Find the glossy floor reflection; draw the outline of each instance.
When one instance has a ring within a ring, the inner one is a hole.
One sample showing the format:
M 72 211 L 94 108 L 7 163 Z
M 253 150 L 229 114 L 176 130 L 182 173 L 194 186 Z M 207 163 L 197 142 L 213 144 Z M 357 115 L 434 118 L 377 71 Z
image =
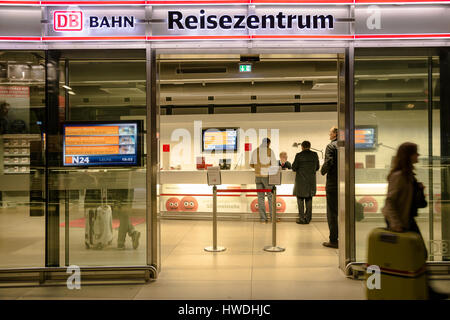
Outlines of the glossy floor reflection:
M 218 230 L 218 244 L 227 248 L 226 252 L 216 253 L 205 252 L 204 247 L 212 245 L 212 232 L 211 221 L 163 220 L 161 224 L 161 249 L 162 269 L 158 280 L 144 285 L 126 285 L 82 286 L 81 290 L 69 290 L 64 287 L 53 287 L 0 289 L 0 299 L 167 299 L 346 299 L 365 299 L 364 282 L 347 279 L 338 267 L 338 251 L 323 247 L 321 243 L 327 240 L 328 230 L 326 222 L 313 222 L 308 225 L 298 225 L 293 222 L 281 222 L 277 224 L 278 244 L 286 248 L 286 252 L 278 253 L 264 252 L 263 247 L 271 244 L 272 224 L 262 224 L 258 222 L 230 221 L 219 221 Z

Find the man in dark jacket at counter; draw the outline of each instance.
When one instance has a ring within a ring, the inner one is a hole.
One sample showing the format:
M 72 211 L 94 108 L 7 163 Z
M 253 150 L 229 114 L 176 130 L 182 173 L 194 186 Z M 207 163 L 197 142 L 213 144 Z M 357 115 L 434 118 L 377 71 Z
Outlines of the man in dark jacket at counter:
M 324 242 L 323 245 L 332 248 L 338 248 L 338 152 L 337 143 L 338 127 L 332 127 L 329 133 L 329 137 L 331 141 L 326 147 L 324 164 L 321 169 L 321 174 L 323 175 L 327 174 L 326 181 L 327 216 L 330 233 L 329 242 Z
M 292 170 L 296 172 L 295 184 L 293 193 L 297 198 L 299 214 L 298 224 L 309 224 L 312 216 L 312 198 L 316 193 L 316 171 L 318 171 L 320 167 L 317 153 L 310 150 L 311 144 L 309 141 L 303 141 L 301 144 L 302 151 L 296 154 L 295 159 L 292 166 Z

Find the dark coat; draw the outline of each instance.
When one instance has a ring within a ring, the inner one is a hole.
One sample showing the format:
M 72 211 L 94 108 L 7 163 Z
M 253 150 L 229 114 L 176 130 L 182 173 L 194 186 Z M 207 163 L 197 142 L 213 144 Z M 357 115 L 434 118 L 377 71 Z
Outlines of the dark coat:
M 310 197 L 315 196 L 316 192 L 316 171 L 318 171 L 320 167 L 319 160 L 317 153 L 309 150 L 305 150 L 297 154 L 294 161 L 292 165 L 292 170 L 296 172 L 296 176 L 294 190 L 293 194 L 298 197 Z
M 321 170 L 321 175 L 327 175 L 326 180 L 326 190 L 334 190 L 338 188 L 338 158 L 337 139 L 332 141 L 327 145 L 325 153 L 325 158 L 324 163 Z

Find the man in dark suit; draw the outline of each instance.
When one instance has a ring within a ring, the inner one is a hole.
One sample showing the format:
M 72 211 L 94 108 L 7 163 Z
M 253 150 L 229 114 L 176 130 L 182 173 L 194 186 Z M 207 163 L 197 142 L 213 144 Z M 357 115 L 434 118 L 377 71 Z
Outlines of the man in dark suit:
M 326 175 L 326 188 L 327 210 L 327 218 L 330 232 L 329 241 L 323 243 L 324 246 L 332 248 L 338 248 L 338 153 L 337 142 L 338 128 L 333 126 L 330 130 L 329 135 L 331 141 L 326 147 L 324 163 L 321 170 L 321 174 Z
M 318 171 L 320 167 L 317 153 L 310 150 L 311 144 L 309 141 L 303 141 L 301 145 L 302 151 L 296 154 L 296 156 L 291 169 L 296 172 L 296 176 L 294 188 L 294 194 L 297 198 L 299 214 L 298 224 L 309 224 L 312 216 L 312 198 L 316 193 L 316 171 Z

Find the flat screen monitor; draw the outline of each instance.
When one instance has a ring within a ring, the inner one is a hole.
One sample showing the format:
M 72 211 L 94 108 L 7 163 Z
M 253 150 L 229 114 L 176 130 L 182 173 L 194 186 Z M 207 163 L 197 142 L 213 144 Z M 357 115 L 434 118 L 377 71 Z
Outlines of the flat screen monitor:
M 355 129 L 355 149 L 358 150 L 371 150 L 376 148 L 377 140 L 377 128 L 374 126 L 357 126 Z
M 67 122 L 63 124 L 63 166 L 87 167 L 92 166 L 141 166 L 141 151 L 140 134 L 142 134 L 142 121 L 118 121 L 116 122 Z
M 208 129 L 202 129 L 202 151 L 218 152 L 231 151 L 238 151 L 238 128 L 210 128 Z

